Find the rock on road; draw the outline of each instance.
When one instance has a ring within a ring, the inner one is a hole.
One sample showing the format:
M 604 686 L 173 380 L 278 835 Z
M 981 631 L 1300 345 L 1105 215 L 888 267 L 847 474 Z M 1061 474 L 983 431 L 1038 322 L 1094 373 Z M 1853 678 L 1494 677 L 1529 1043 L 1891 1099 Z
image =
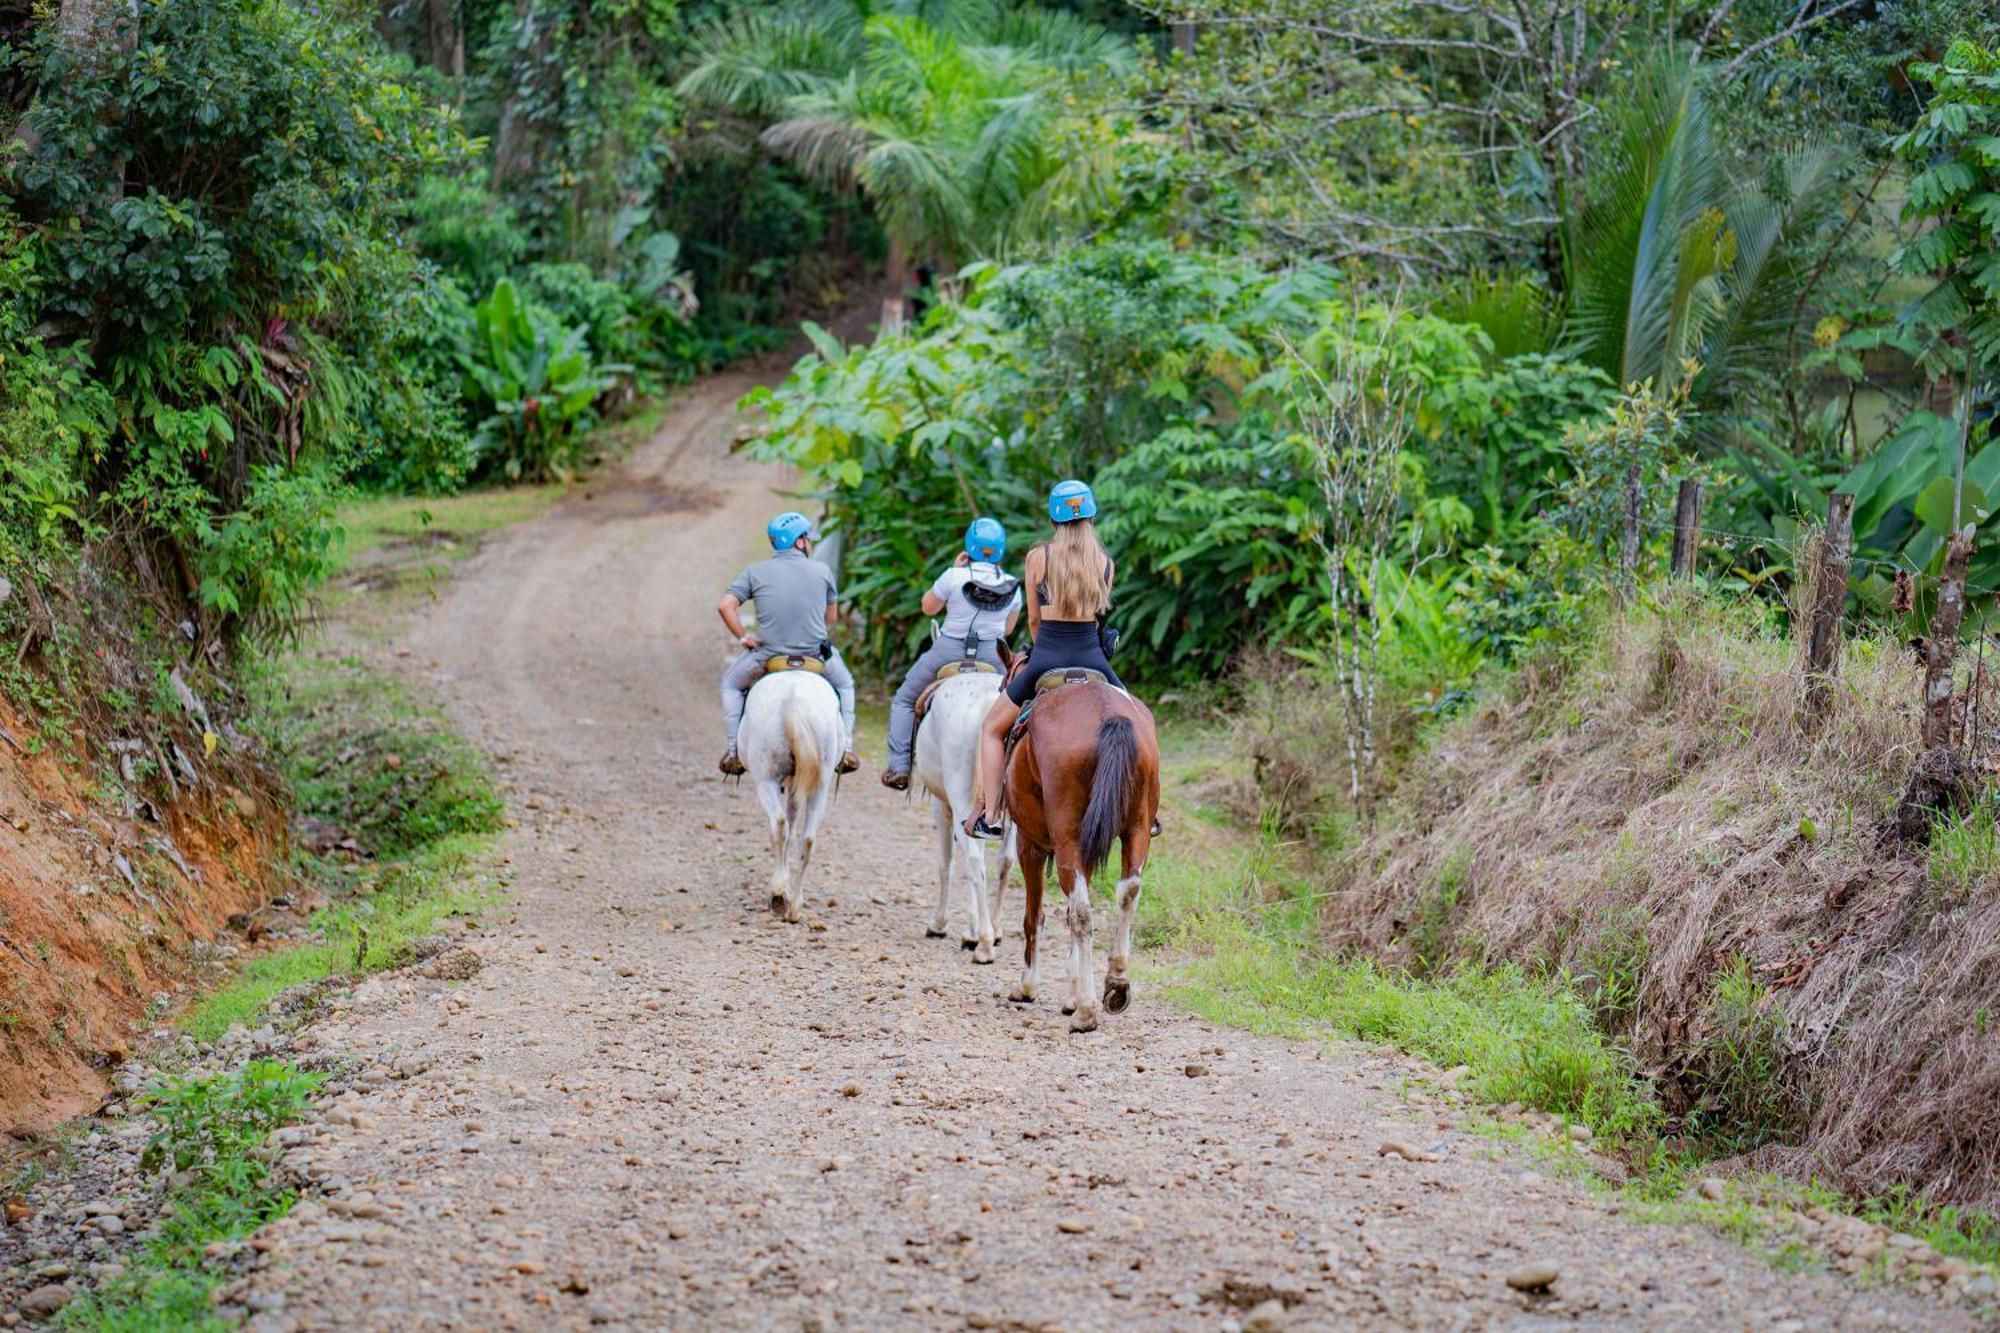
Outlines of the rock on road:
M 515 821 L 503 848 L 516 872 L 514 919 L 471 936 L 486 965 L 462 985 L 391 976 L 366 983 L 312 1035 L 365 1069 L 304 1146 L 329 1189 L 256 1238 L 268 1262 L 234 1293 L 260 1329 L 1330 1328 L 1964 1326 L 1964 1316 L 1908 1294 L 1774 1272 L 1759 1257 L 1696 1231 L 1628 1222 L 1610 1204 L 1455 1131 L 1395 1095 L 1397 1063 L 1365 1048 L 1282 1043 L 1215 1028 L 1177 1013 L 1141 980 L 1131 1009 L 1088 1037 L 1071 1037 L 1055 1007 L 1062 952 L 1046 941 L 1044 1000 L 1020 1009 L 999 999 L 1018 968 L 1018 925 L 1010 921 L 999 967 L 973 967 L 955 942 L 924 940 L 933 846 L 925 816 L 860 773 L 839 794 L 808 884 L 808 925 L 783 927 L 764 910 L 765 832 L 753 796 L 718 781 L 715 682 L 728 646 L 712 607 L 727 579 L 754 554 L 781 477 L 728 451 L 743 374 L 712 379 L 676 404 L 649 445 L 541 518 L 501 536 L 473 558 L 403 639 L 464 727 L 498 758 Z M 1509 1285 L 1540 1262 L 1557 1266 L 1552 1287 Z M 1387 1139 L 1418 1145 L 1414 1160 L 1377 1152 Z

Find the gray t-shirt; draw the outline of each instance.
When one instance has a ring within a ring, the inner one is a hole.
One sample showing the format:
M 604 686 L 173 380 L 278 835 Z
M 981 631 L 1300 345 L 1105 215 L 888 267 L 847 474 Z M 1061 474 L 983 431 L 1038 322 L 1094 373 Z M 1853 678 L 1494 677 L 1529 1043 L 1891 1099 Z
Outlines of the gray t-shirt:
M 815 655 L 827 637 L 826 608 L 837 601 L 837 589 L 831 569 L 796 550 L 785 550 L 748 568 L 730 585 L 728 592 L 744 603 L 755 603 L 756 633 L 764 650 L 789 655 Z

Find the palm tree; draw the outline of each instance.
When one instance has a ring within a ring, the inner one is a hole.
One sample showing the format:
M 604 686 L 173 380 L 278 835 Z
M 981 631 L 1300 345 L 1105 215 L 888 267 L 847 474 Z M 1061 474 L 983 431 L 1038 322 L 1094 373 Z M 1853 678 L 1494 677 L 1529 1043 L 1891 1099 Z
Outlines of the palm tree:
M 1004 254 L 1095 205 L 1111 170 L 1109 144 L 1070 143 L 1055 100 L 1063 75 L 1125 68 L 1132 56 L 1126 42 L 1072 15 L 983 0 L 936 0 L 873 7 L 824 3 L 738 15 L 714 24 L 695 39 L 695 61 L 678 86 L 684 97 L 770 122 L 761 140 L 830 188 L 860 188 L 891 238 L 893 275 L 901 280 L 916 255 L 946 263 Z
M 1831 211 L 1840 160 L 1830 148 L 1810 146 L 1773 155 L 1752 172 L 1735 176 L 1723 165 L 1699 70 L 1670 51 L 1637 74 L 1626 98 L 1612 110 L 1606 150 L 1589 178 L 1587 204 L 1567 228 L 1570 302 L 1563 337 L 1572 355 L 1604 370 L 1625 387 L 1649 379 L 1662 391 L 1673 391 L 1695 366 L 1694 398 L 1714 401 L 1732 395 L 1780 364 L 1806 274 L 1800 245 Z

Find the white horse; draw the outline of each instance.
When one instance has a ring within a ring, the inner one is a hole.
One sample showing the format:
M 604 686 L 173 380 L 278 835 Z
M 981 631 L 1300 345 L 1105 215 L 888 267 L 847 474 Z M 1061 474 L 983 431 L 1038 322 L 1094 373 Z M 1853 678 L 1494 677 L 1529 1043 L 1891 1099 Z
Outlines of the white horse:
M 816 836 L 825 815 L 835 780 L 835 767 L 842 754 L 842 732 L 838 696 L 822 675 L 796 668 L 763 677 L 749 691 L 739 734 L 739 753 L 755 791 L 770 820 L 774 862 L 769 884 L 771 910 L 791 924 L 801 920 L 802 885 Z
M 962 946 L 974 951 L 974 963 L 992 964 L 998 938 L 999 901 L 1014 860 L 1014 835 L 1010 826 L 1002 847 L 999 874 L 989 893 L 984 845 L 966 835 L 961 825 L 972 809 L 980 731 L 987 712 L 1002 685 L 1002 676 L 990 673 L 963 672 L 945 679 L 937 688 L 917 736 L 914 754 L 915 785 L 931 795 L 939 839 L 939 894 L 934 917 L 926 933 L 931 938 L 946 936 L 948 902 L 956 868 L 967 885 L 968 920 Z

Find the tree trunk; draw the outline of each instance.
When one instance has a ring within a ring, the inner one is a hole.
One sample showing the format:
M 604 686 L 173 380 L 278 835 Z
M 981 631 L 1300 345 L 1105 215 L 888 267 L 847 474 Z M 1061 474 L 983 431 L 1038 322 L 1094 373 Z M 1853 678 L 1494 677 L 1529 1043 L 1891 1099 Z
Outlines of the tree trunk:
M 432 66 L 457 81 L 464 77 L 464 37 L 459 21 L 459 0 L 426 0 L 426 30 L 430 61 Z

